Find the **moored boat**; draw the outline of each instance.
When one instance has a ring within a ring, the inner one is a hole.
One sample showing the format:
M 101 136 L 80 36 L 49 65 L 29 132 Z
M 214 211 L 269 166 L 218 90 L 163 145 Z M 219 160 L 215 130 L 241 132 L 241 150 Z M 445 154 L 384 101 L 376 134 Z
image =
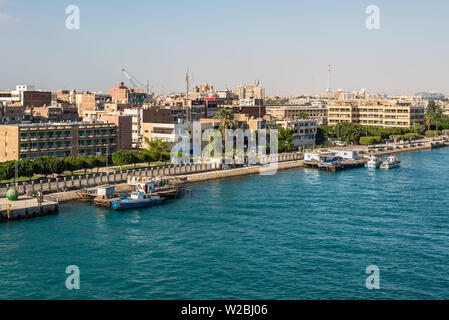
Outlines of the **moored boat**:
M 383 161 L 380 166 L 381 169 L 387 169 L 385 170 L 396 168 L 400 166 L 400 162 L 402 162 L 395 156 L 391 155 L 389 156 L 388 156 L 387 160 Z
M 159 205 L 163 203 L 165 199 L 157 195 L 146 195 L 142 192 L 135 191 L 131 193 L 130 197 L 121 199 L 116 201 L 111 201 L 111 208 L 114 210 L 122 210 L 140 208 L 149 207 L 155 205 Z
M 373 155 L 371 155 L 368 159 L 367 164 L 366 162 L 365 167 L 370 168 L 379 168 L 382 162 L 379 158 Z

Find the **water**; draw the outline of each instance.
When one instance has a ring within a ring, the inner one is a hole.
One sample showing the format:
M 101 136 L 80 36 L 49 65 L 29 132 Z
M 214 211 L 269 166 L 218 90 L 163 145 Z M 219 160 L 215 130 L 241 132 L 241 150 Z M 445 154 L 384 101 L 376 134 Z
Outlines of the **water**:
M 143 210 L 116 212 L 95 208 L 85 203 L 64 204 L 59 215 L 0 225 L 0 299 L 347 299 L 449 299 L 449 216 L 448 203 L 449 149 L 399 154 L 403 167 L 389 171 L 357 169 L 336 173 L 299 169 L 283 171 L 274 176 L 252 176 L 193 185 L 193 195 L 161 206 Z M 81 289 L 69 291 L 65 286 L 67 265 L 77 265 L 81 272 Z M 369 290 L 365 287 L 366 267 L 374 264 L 380 268 L 380 290 Z

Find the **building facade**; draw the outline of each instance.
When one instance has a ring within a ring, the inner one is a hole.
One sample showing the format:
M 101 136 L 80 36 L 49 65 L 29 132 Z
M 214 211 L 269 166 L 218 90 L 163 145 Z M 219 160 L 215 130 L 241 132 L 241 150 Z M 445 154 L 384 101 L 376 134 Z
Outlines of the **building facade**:
M 0 125 L 0 161 L 4 161 L 26 159 L 32 159 L 43 156 L 55 156 L 64 158 L 70 156 L 93 155 L 104 155 L 111 154 L 116 151 L 119 144 L 119 138 L 116 125 L 112 123 L 79 123 L 56 123 L 5 125 Z
M 424 106 L 411 103 L 412 102 L 403 102 L 396 100 L 343 100 L 339 101 L 334 101 L 328 108 L 328 123 L 332 126 L 342 122 L 348 122 L 368 126 L 391 127 L 400 127 L 407 128 L 415 124 L 424 124 Z

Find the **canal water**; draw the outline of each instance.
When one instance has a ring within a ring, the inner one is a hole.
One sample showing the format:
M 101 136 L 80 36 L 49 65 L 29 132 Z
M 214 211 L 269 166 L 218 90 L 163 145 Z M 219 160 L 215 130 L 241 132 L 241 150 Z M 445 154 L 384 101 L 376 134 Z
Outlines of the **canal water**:
M 331 173 L 300 169 L 282 171 L 273 176 L 254 176 L 210 182 L 191 186 L 193 194 L 159 207 L 121 212 L 114 212 L 77 202 L 63 205 L 58 215 L 0 225 L 0 299 L 449 299 L 449 148 L 400 154 L 401 168 L 388 171 L 360 169 Z M 66 289 L 66 268 L 74 264 L 80 269 L 80 290 Z M 367 277 L 366 268 L 372 264 L 379 268 L 380 290 L 368 290 L 365 284 Z

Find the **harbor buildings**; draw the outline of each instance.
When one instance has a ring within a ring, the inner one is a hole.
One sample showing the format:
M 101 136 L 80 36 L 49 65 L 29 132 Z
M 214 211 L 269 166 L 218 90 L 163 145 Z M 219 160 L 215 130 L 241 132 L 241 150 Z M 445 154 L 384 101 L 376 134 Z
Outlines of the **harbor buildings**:
M 328 121 L 329 125 L 336 125 L 342 122 L 349 122 L 368 126 L 391 127 L 400 127 L 407 128 L 415 123 L 424 124 L 424 106 L 410 102 L 404 102 L 397 100 L 338 100 L 328 106 Z
M 86 155 L 101 155 L 112 154 L 120 145 L 117 127 L 114 123 L 95 123 L 74 122 L 70 123 L 44 123 L 32 124 L 0 125 L 0 161 L 16 160 L 21 159 L 32 159 L 43 156 L 53 156 L 62 157 Z

